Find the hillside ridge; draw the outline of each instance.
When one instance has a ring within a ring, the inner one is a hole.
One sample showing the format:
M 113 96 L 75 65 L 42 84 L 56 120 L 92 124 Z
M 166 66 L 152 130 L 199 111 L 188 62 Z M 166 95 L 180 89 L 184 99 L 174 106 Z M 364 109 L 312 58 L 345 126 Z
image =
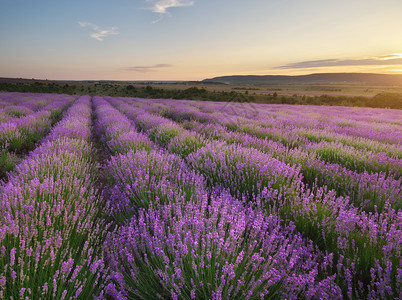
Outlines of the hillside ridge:
M 253 84 L 257 85 L 266 84 L 348 84 L 371 85 L 402 85 L 402 75 L 396 74 L 359 73 L 312 73 L 314 74 L 302 75 L 297 75 L 293 76 L 289 75 L 235 75 L 221 76 L 205 79 L 201 82 L 210 83 L 212 82 L 230 84 Z

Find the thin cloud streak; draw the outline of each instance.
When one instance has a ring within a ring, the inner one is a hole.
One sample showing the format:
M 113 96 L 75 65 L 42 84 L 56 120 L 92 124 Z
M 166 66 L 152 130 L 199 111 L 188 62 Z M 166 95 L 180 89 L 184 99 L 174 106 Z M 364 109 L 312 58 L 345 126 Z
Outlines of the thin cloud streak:
M 119 34 L 117 27 L 112 27 L 107 29 L 103 29 L 96 25 L 92 23 L 86 22 L 78 22 L 78 24 L 82 27 L 87 27 L 91 28 L 94 32 L 90 34 L 90 38 L 91 37 L 99 41 L 103 41 L 104 39 L 105 38 L 111 35 L 115 35 Z
M 394 53 L 392 54 L 380 57 L 381 60 L 388 60 L 398 58 L 402 58 L 402 53 Z
M 145 1 L 151 5 L 151 6 L 146 9 L 148 9 L 155 13 L 159 13 L 159 18 L 156 20 L 152 23 L 156 23 L 163 19 L 164 15 L 170 15 L 168 9 L 178 7 L 186 7 L 191 6 L 195 4 L 195 1 L 191 0 L 147 0 Z
M 191 0 L 146 0 L 147 3 L 151 3 L 152 4 L 150 8 L 153 12 L 158 13 L 164 14 L 167 13 L 167 9 L 177 7 L 185 7 L 194 5 L 195 1 Z
M 288 69 L 311 68 L 327 67 L 344 66 L 367 66 L 398 65 L 402 65 L 402 58 L 400 54 L 392 54 L 378 57 L 367 58 L 359 59 L 332 59 L 320 60 L 306 61 L 291 63 L 281 66 L 274 67 L 274 69 Z
M 143 73 L 150 72 L 154 72 L 161 68 L 169 68 L 174 66 L 170 64 L 154 64 L 156 65 L 146 66 L 135 66 L 126 68 L 123 70 L 130 71 Z

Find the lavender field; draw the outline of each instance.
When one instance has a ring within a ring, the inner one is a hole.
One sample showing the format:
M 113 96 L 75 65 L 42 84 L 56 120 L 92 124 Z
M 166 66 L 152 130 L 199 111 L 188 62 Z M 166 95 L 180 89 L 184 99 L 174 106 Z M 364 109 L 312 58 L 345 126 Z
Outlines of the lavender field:
M 0 93 L 0 299 L 345 299 L 402 299 L 402 110 L 343 107 L 272 105 L 241 103 L 40 94 Z

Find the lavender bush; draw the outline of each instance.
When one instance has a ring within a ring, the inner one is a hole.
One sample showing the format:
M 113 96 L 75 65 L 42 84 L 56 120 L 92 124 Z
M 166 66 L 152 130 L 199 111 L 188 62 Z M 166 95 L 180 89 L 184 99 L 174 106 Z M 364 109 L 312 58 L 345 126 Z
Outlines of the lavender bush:
M 334 282 L 334 276 L 320 280 L 317 275 L 320 268 L 325 268 L 328 258 L 324 258 L 325 264 L 319 265 L 320 260 L 311 244 L 305 242 L 292 226 L 283 227 L 279 219 L 271 215 L 269 217 L 244 207 L 241 203 L 224 194 L 209 200 L 205 198 L 198 202 L 174 203 L 167 205 L 151 207 L 147 210 L 140 209 L 138 216 L 133 218 L 108 240 L 109 258 L 112 264 L 118 283 L 108 291 L 109 295 L 120 298 L 167 299 L 238 299 L 271 298 L 322 297 L 341 298 L 341 290 Z
M 129 151 L 128 153 L 112 157 L 105 167 L 105 171 L 107 175 L 106 179 L 110 188 L 106 191 L 109 195 L 111 209 L 117 220 L 122 221 L 126 220 L 140 208 L 146 208 L 155 203 L 165 204 L 174 201 L 189 201 L 197 197 L 201 194 L 205 193 L 203 189 L 205 183 L 202 176 L 191 170 L 180 157 L 159 151 L 152 151 L 149 153 L 145 151 Z
M 0 185 L 0 298 L 46 299 L 278 299 L 401 299 L 402 295 L 401 126 L 399 111 L 380 109 L 276 105 L 106 97 L 80 97 L 60 95 L 0 93 L 0 164 L 6 165 L 11 154 L 21 160 Z
M 89 142 L 89 137 L 86 130 L 64 130 L 65 126 L 80 128 L 90 125 L 90 97 L 82 97 L 69 110 L 66 117 L 52 131 L 58 133 L 57 138 L 52 134 L 19 165 L 11 175 L 7 184 L 0 187 L 0 216 L 1 220 L 0 235 L 0 298 L 25 297 L 36 299 L 45 298 L 87 298 L 99 293 L 108 279 L 108 273 L 99 246 L 106 233 L 106 226 L 101 217 L 101 201 L 95 186 L 97 175 L 96 166 L 91 158 L 93 150 Z M 67 132 L 65 138 L 60 134 Z M 76 136 L 80 131 L 82 135 Z
M 365 145 L 355 148 L 347 145 L 339 144 L 344 149 L 350 149 L 365 156 L 348 164 L 350 152 L 338 155 L 340 160 L 334 160 L 330 157 L 323 157 L 330 161 L 339 162 L 353 170 L 348 169 L 339 164 L 330 163 L 320 160 L 322 154 L 313 148 L 328 143 L 317 140 L 318 144 L 312 144 L 306 139 L 293 138 L 289 129 L 287 135 L 282 135 L 286 127 L 277 126 L 276 132 L 284 137 L 273 138 L 288 147 L 283 147 L 274 142 L 262 139 L 255 132 L 259 133 L 271 131 L 272 126 L 248 127 L 248 121 L 240 118 L 222 122 L 232 133 L 225 130 L 217 130 L 217 125 L 211 124 L 195 126 L 197 132 L 218 140 L 224 140 L 235 145 L 230 146 L 217 142 L 200 149 L 186 158 L 190 166 L 202 172 L 205 176 L 209 186 L 222 190 L 227 187 L 233 195 L 251 200 L 268 213 L 277 213 L 286 220 L 295 222 L 296 228 L 314 240 L 320 248 L 333 252 L 333 258 L 330 269 L 337 275 L 336 281 L 342 288 L 343 295 L 350 298 L 396 298 L 401 295 L 401 254 L 400 239 L 402 230 L 400 219 L 400 175 L 398 155 L 389 152 L 384 154 L 369 152 Z M 258 167 L 250 168 L 250 165 L 258 165 L 262 152 L 237 146 L 243 143 L 249 147 L 258 149 L 276 156 L 283 161 L 299 164 L 314 192 L 310 191 L 299 178 L 294 186 L 286 186 L 286 181 L 280 181 L 275 189 L 276 176 L 269 173 L 259 177 L 261 171 L 280 169 L 287 165 L 278 161 L 272 165 L 265 161 Z M 149 120 L 145 125 L 150 130 L 158 125 Z M 286 143 L 287 136 L 296 143 Z M 244 160 L 245 153 L 254 153 Z M 250 135 L 261 139 L 250 140 Z M 167 121 L 158 118 L 159 124 Z M 379 161 L 390 163 L 381 166 Z M 379 173 L 384 167 L 387 173 Z M 270 178 L 274 178 L 265 182 L 262 178 Z M 242 131 L 241 136 L 235 131 Z M 327 187 L 336 189 L 331 191 Z M 349 197 L 353 199 L 351 203 Z

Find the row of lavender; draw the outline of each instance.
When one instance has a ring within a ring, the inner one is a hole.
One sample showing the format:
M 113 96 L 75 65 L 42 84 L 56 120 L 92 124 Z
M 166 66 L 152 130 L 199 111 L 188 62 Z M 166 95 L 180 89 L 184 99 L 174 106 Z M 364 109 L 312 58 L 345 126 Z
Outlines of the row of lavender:
M 322 130 L 330 130 L 334 135 L 326 133 L 327 138 L 345 138 L 347 135 L 357 137 L 373 139 L 390 143 L 400 143 L 400 138 L 394 136 L 399 131 L 402 124 L 400 118 L 400 112 L 397 110 L 391 110 L 364 108 L 320 107 L 309 106 L 305 107 L 301 106 L 281 105 L 270 105 L 223 103 L 188 101 L 175 101 L 163 100 L 158 102 L 165 108 L 176 110 L 178 107 L 180 115 L 180 107 L 187 107 L 183 112 L 187 117 L 193 113 L 196 115 L 202 112 L 218 112 L 218 115 L 229 116 L 234 114 L 238 117 L 252 118 L 256 123 L 267 127 L 284 128 L 297 128 L 312 129 L 311 133 L 318 133 Z
M 10 175 L 8 182 L 0 187 L 0 299 L 39 299 L 50 298 L 61 299 L 76 298 L 87 299 L 102 292 L 109 276 L 101 252 L 101 246 L 107 233 L 107 226 L 103 217 L 102 200 L 96 188 L 98 177 L 98 169 L 93 157 L 94 150 L 91 145 L 91 106 L 90 97 L 84 96 L 79 99 L 70 107 L 62 120 L 55 126 L 38 147 L 25 158 Z
M 313 193 L 307 190 L 301 179 L 300 167 L 287 165 L 260 151 L 247 147 L 219 142 L 214 143 L 193 131 L 186 131 L 183 127 L 164 118 L 148 113 L 155 107 L 140 100 L 134 101 L 134 105 L 141 103 L 143 108 L 128 105 L 117 98 L 108 100 L 132 119 L 139 128 L 148 134 L 150 138 L 162 147 L 166 147 L 172 152 L 178 151 L 186 160 L 189 166 L 203 174 L 209 187 L 221 191 L 227 189 L 235 197 L 246 200 L 249 204 L 268 214 L 272 213 L 294 223 L 299 231 L 312 239 L 322 249 L 333 253 L 335 259 L 331 264 L 332 270 L 337 277 L 337 283 L 342 287 L 344 295 L 361 297 L 365 296 L 380 297 L 400 296 L 401 290 L 401 218 L 401 212 L 392 208 L 391 202 L 395 206 L 400 205 L 400 178 L 384 177 L 383 182 L 390 178 L 389 185 L 396 184 L 395 199 L 386 195 L 381 211 L 367 212 L 349 202 L 349 198 L 337 197 L 335 193 L 322 187 L 316 187 Z M 266 149 L 274 148 L 266 139 Z M 131 189 L 132 184 L 125 184 L 126 188 Z M 364 172 L 360 179 L 366 177 Z M 118 197 L 125 198 L 124 193 Z M 353 175 L 361 174 L 355 171 Z M 365 189 L 364 185 L 359 188 Z M 242 134 L 242 138 L 247 136 Z
M 197 109 L 202 118 L 212 118 L 206 121 L 176 117 L 186 114 L 159 104 L 155 105 L 143 100 L 93 99 L 96 116 L 96 133 L 102 139 L 110 157 L 104 167 L 105 187 L 102 198 L 95 188 L 99 183 L 97 166 L 93 158 L 94 150 L 91 145 L 91 110 L 89 97 L 81 97 L 41 144 L 11 175 L 8 183 L 0 187 L 0 297 L 57 298 L 203 298 L 207 299 L 280 297 L 285 298 L 340 298 L 344 296 L 363 298 L 401 298 L 401 215 L 398 209 L 401 177 L 394 176 L 399 170 L 377 174 L 384 177 L 377 191 L 390 186 L 377 200 L 382 206 L 373 213 L 369 205 L 358 205 L 322 187 L 319 181 L 311 192 L 303 181 L 304 167 L 297 164 L 312 159 L 328 165 L 302 147 L 287 147 L 280 143 L 262 139 L 223 119 Z M 334 171 L 345 170 L 366 184 L 360 185 L 359 190 L 374 194 L 364 176 L 375 175 L 347 169 L 341 165 Z M 181 123 L 177 123 L 149 112 L 157 112 Z M 386 156 L 395 159 L 392 152 Z
M 312 153 L 300 147 L 296 148 L 291 148 L 269 138 L 256 136 L 247 132 L 231 131 L 223 125 L 211 121 L 195 125 L 183 124 L 183 126 L 199 134 L 205 139 L 222 140 L 230 144 L 238 144 L 256 149 L 268 154 L 286 163 L 294 165 L 301 165 L 301 171 L 303 175 L 303 181 L 311 186 L 326 186 L 337 191 L 338 196 L 348 196 L 356 206 L 368 211 L 382 210 L 386 207 L 391 206 L 397 210 L 401 209 L 400 195 L 402 190 L 401 167 L 402 163 L 401 159 L 387 157 L 382 159 L 374 155 L 370 155 L 366 152 L 355 150 L 350 152 L 346 156 L 342 151 L 342 147 L 325 148 L 310 143 L 310 149 L 314 148 L 318 150 Z M 329 159 L 319 151 L 322 148 L 340 158 L 335 161 Z M 149 103 L 144 104 L 143 100 L 139 100 L 143 109 L 154 112 L 155 106 Z M 181 120 L 184 109 L 175 111 L 177 112 L 169 117 L 175 120 Z M 191 138 L 194 144 L 204 145 L 199 136 L 195 135 Z M 353 161 L 354 165 L 358 164 L 360 168 L 353 168 L 346 159 L 348 155 L 354 157 L 349 161 Z M 120 108 L 128 112 L 131 107 L 122 101 Z M 200 113 L 198 120 L 205 119 L 205 113 Z M 221 118 L 220 123 L 228 122 Z M 139 105 L 136 101 L 131 105 Z
M 7 173 L 13 169 L 17 163 L 30 150 L 35 149 L 35 144 L 45 136 L 50 130 L 52 125 L 60 119 L 63 113 L 77 97 L 62 95 L 26 94 L 10 93 L 0 93 L 0 180 L 4 179 Z
M 61 97 L 66 97 L 66 95 L 44 94 L 22 93 L 6 93 L 2 92 L 0 95 L 0 123 L 31 114 L 41 109 L 48 104 L 56 100 Z
M 62 95 L 52 95 L 54 96 L 43 99 L 38 97 L 33 100 L 37 103 L 40 102 L 45 105 L 37 111 L 32 110 L 29 112 L 22 113 L 6 121 L 0 123 L 0 149 L 6 148 L 7 150 L 14 151 L 20 151 L 33 145 L 49 132 L 50 128 L 54 122 L 59 120 L 64 109 L 66 109 L 76 98 L 72 96 Z M 22 108 L 29 110 L 27 107 L 22 105 L 22 104 L 33 103 L 29 101 L 27 102 L 23 102 L 16 108 Z M 19 99 L 16 95 L 15 99 Z
M 302 238 L 293 225 L 288 225 L 275 215 L 268 215 L 231 195 L 229 190 L 221 189 L 219 185 L 208 184 L 209 178 L 192 169 L 179 155 L 170 154 L 148 139 L 146 135 L 137 132 L 137 126 L 114 108 L 105 99 L 95 97 L 94 101 L 98 131 L 112 156 L 105 167 L 106 181 L 109 187 L 105 189 L 105 196 L 108 201 L 108 209 L 119 226 L 108 238 L 104 248 L 114 274 L 115 286 L 107 290 L 107 294 L 116 298 L 135 298 L 210 299 L 282 297 L 293 298 L 303 295 L 308 298 L 341 298 L 341 291 L 334 281 L 335 277 L 331 272 L 332 256 L 325 256 L 313 243 Z
M 151 105 L 152 109 L 178 121 L 190 121 L 195 120 L 203 123 L 207 122 L 218 123 L 232 130 L 250 133 L 260 137 L 267 137 L 285 144 L 291 147 L 304 146 L 312 142 L 330 142 L 341 143 L 347 146 L 352 146 L 360 150 L 367 150 L 375 152 L 385 152 L 391 156 L 402 157 L 400 145 L 402 141 L 400 135 L 401 128 L 400 115 L 398 111 L 377 110 L 377 112 L 369 111 L 356 111 L 344 107 L 340 112 L 339 108 L 333 108 L 329 109 L 308 107 L 309 108 L 282 106 L 277 107 L 268 105 L 255 107 L 251 112 L 247 107 L 239 107 L 235 104 L 231 105 L 197 103 L 193 101 L 183 102 L 175 102 L 167 100 L 156 100 L 157 106 Z M 358 120 L 361 115 L 377 113 L 377 122 L 381 119 L 382 123 L 375 123 L 369 119 L 364 122 Z M 138 99 L 146 107 L 150 107 L 150 103 L 144 102 L 144 100 Z M 393 120 L 389 124 L 388 119 Z

